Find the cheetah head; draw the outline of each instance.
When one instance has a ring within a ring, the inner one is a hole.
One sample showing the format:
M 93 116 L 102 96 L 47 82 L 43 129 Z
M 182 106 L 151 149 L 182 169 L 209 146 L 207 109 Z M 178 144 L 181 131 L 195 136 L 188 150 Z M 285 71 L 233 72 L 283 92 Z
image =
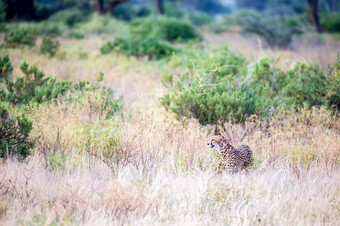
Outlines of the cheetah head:
M 220 151 L 220 147 L 224 139 L 221 135 L 217 135 L 213 137 L 207 145 L 211 146 L 210 147 L 210 148 L 214 148 L 218 150 L 219 151 Z

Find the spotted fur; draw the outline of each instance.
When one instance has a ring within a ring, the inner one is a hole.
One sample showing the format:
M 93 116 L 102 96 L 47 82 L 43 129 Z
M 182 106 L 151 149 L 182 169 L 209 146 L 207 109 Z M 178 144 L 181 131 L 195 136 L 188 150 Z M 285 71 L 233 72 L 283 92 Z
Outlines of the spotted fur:
M 247 145 L 241 145 L 236 148 L 235 148 L 229 143 L 225 137 L 219 136 L 214 136 L 208 144 L 211 148 L 215 148 L 219 153 L 219 163 L 218 170 L 221 170 L 225 168 L 229 170 L 230 172 L 235 173 L 236 173 L 253 163 L 253 159 L 252 152 L 251 148 Z

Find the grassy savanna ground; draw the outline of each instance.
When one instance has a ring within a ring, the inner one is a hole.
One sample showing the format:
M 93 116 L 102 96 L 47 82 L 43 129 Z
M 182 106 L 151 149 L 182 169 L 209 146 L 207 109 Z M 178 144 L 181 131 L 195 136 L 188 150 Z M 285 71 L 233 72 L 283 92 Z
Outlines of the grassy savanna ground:
M 32 225 L 63 224 L 106 225 L 123 223 L 137 225 L 163 224 L 188 225 L 340 225 L 340 119 L 324 109 L 305 109 L 298 113 L 284 111 L 277 113 L 270 122 L 262 122 L 258 119 L 249 118 L 245 124 L 227 123 L 224 126 L 234 145 L 249 144 L 254 152 L 255 163 L 248 171 L 233 175 L 227 173 L 217 174 L 215 170 L 217 158 L 214 152 L 205 146 L 214 128 L 201 125 L 194 119 L 185 119 L 178 121 L 172 113 L 166 111 L 161 105 L 159 99 L 164 90 L 161 84 L 162 63 L 116 55 L 100 55 L 99 48 L 103 41 L 99 36 L 89 36 L 82 40 L 71 40 L 60 38 L 61 50 L 55 58 L 48 58 L 35 49 L 7 49 L 14 68 L 13 75 L 21 75 L 19 66 L 23 60 L 43 68 L 46 74 L 62 79 L 77 79 L 95 81 L 100 71 L 105 74 L 103 85 L 113 89 L 124 105 L 124 115 L 122 119 L 104 119 L 94 104 L 101 101 L 95 96 L 89 96 L 87 101 L 80 105 L 56 103 L 42 104 L 37 107 L 22 109 L 33 122 L 32 138 L 37 141 L 32 154 L 24 164 L 13 159 L 0 163 L 0 225 Z M 261 48 L 254 37 L 246 37 L 230 32 L 217 35 L 207 34 L 205 38 L 207 44 L 218 46 L 227 43 L 231 49 L 238 50 L 250 59 L 267 56 L 281 57 L 281 61 L 293 62 L 297 60 L 316 63 L 323 67 L 335 61 L 339 42 L 329 41 L 318 44 L 298 41 L 294 43 L 298 48 L 290 50 L 270 50 Z M 116 151 L 122 154 L 118 162 L 101 161 L 101 153 L 107 151 L 109 142 L 116 142 Z M 241 143 L 240 139 L 247 130 L 248 134 Z M 85 153 L 89 149 L 98 151 L 91 154 Z

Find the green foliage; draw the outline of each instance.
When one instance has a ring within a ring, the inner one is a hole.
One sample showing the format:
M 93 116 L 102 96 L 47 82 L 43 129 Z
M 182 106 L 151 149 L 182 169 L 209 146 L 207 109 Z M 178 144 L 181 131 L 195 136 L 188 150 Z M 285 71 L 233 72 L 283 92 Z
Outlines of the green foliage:
M 131 22 L 130 29 L 131 34 L 140 37 L 140 38 L 151 37 L 172 42 L 175 41 L 181 41 L 183 42 L 196 39 L 201 39 L 200 35 L 197 33 L 191 25 L 180 20 L 175 18 L 160 17 L 156 17 L 152 16 L 146 18 L 136 19 Z
M 142 39 L 142 38 L 138 39 L 130 37 L 126 39 L 121 38 L 117 38 L 112 42 L 107 42 L 101 46 L 100 50 L 102 54 L 107 54 L 112 52 L 116 52 L 121 53 L 126 55 L 137 56 L 137 57 L 142 56 L 146 56 L 150 59 L 159 59 L 163 57 L 169 56 L 173 53 L 179 51 L 173 47 L 169 44 L 160 41 L 156 39 L 146 37 L 146 38 Z
M 28 31 L 34 35 L 37 36 L 39 35 L 44 36 L 49 36 L 54 37 L 59 35 L 63 32 L 60 32 L 65 28 L 58 23 L 53 23 L 46 21 L 42 22 L 38 22 L 40 23 L 34 22 L 24 22 L 9 24 L 9 29 L 10 31 L 14 31 L 21 30 Z
M 183 17 L 185 13 L 184 12 L 183 10 L 179 9 L 178 4 L 177 6 L 176 2 L 172 2 L 166 1 L 164 5 L 165 16 L 170 17 L 178 18 L 179 19 Z
M 51 22 L 57 23 L 61 23 L 71 28 L 75 26 L 78 23 L 86 21 L 87 15 L 86 15 L 80 10 L 76 8 L 70 8 L 65 10 L 59 11 L 51 16 L 48 20 Z
M 276 47 L 285 48 L 289 46 L 291 42 L 294 35 L 300 34 L 303 32 L 302 28 L 302 24 L 296 18 L 292 18 L 270 17 L 261 16 L 255 12 L 247 11 L 243 11 L 238 13 L 236 18 L 238 24 L 242 27 L 244 32 L 254 33 L 257 34 L 266 40 L 270 47 Z
M 24 77 L 17 78 L 15 82 L 9 81 L 6 82 L 6 86 L 7 92 L 4 90 L 2 90 L 1 95 L 1 100 L 9 102 L 13 104 L 26 104 L 30 102 L 35 102 L 40 103 L 44 101 L 48 101 L 54 98 L 57 98 L 59 94 L 65 93 L 69 88 L 70 84 L 71 83 L 67 81 L 63 82 L 58 82 L 54 79 L 45 76 L 44 72 L 40 70 L 35 65 L 31 67 L 25 62 L 20 66 L 21 71 L 24 73 Z
M 77 30 L 82 33 L 86 34 L 87 33 L 99 33 L 97 34 L 104 33 L 118 33 L 122 35 L 128 33 L 128 27 L 125 22 L 116 20 L 109 15 L 99 15 L 95 13 L 91 15 L 90 20 L 83 23 L 78 24 L 77 26 Z
M 48 159 L 50 167 L 54 170 L 61 170 L 61 171 L 66 169 L 66 167 L 67 157 L 63 154 L 59 152 L 53 152 L 55 153 L 51 153 L 48 155 Z
M 109 119 L 100 120 L 95 123 L 89 123 L 80 126 L 78 134 L 83 142 L 80 147 L 79 147 L 81 151 L 88 151 L 91 155 L 99 158 L 107 164 L 112 160 L 111 164 L 119 164 L 119 162 L 123 160 L 123 158 L 127 157 L 124 149 L 121 148 L 120 143 L 121 133 L 119 127 L 119 120 L 116 118 Z
M 42 54 L 47 54 L 51 57 L 55 56 L 59 48 L 60 44 L 58 40 L 54 40 L 49 37 L 43 37 L 42 44 L 41 42 L 40 50 Z
M 340 32 L 340 13 L 338 12 L 333 12 L 335 13 L 330 13 L 321 15 L 321 17 L 320 21 L 321 25 L 324 30 L 324 31 L 331 32 Z
M 318 66 L 298 63 L 286 72 L 275 66 L 277 62 L 271 58 L 265 58 L 254 64 L 247 67 L 244 58 L 224 48 L 216 50 L 209 54 L 202 50 L 194 50 L 190 52 L 185 52 L 173 57 L 170 62 L 171 68 L 162 77 L 163 84 L 170 89 L 168 93 L 163 96 L 162 103 L 166 108 L 176 113 L 180 117 L 193 117 L 198 119 L 201 124 L 214 124 L 221 120 L 233 119 L 243 122 L 247 115 L 256 114 L 266 118 L 278 108 L 290 108 L 294 106 L 298 108 L 317 106 L 324 106 L 339 111 L 340 107 L 340 81 L 339 76 L 340 60 L 333 66 L 326 71 L 321 70 Z
M 19 105 L 31 103 L 39 103 L 48 102 L 54 99 L 59 98 L 65 101 L 78 102 L 82 99 L 87 97 L 90 93 L 91 96 L 96 97 L 101 110 L 108 109 L 109 114 L 107 116 L 115 115 L 120 112 L 121 108 L 117 100 L 113 99 L 113 92 L 111 89 L 107 89 L 97 84 L 93 84 L 84 81 L 74 82 L 67 80 L 57 80 L 51 77 L 46 77 L 43 71 L 39 70 L 35 65 L 30 67 L 25 61 L 20 67 L 21 71 L 24 73 L 24 77 L 17 78 L 16 81 L 6 81 L 6 89 L 0 90 L 0 100 L 16 105 Z M 93 107 L 95 107 L 96 103 L 92 103 Z
M 245 113 L 250 114 L 254 112 L 253 101 L 254 98 L 244 91 L 242 87 L 239 87 L 239 81 L 245 73 L 246 63 L 245 58 L 231 51 L 226 48 L 222 48 L 208 53 L 202 50 L 192 50 L 185 52 L 173 57 L 170 62 L 171 67 L 168 72 L 163 75 L 162 81 L 164 85 L 171 88 L 169 92 L 162 99 L 162 104 L 168 109 L 172 110 L 180 117 L 196 117 L 202 124 L 215 123 L 220 119 L 228 117 L 237 118 L 241 121 Z
M 29 46 L 31 47 L 35 45 L 36 38 L 36 34 L 30 30 L 28 29 L 16 29 L 18 30 L 13 30 L 6 33 L 4 38 L 5 44 L 8 47 L 14 47 L 25 46 Z
M 2 57 L 0 55 L 0 82 L 1 80 L 1 79 L 6 78 L 4 79 L 8 78 L 9 74 L 10 76 L 13 70 L 13 67 L 12 66 L 9 58 L 7 54 L 6 56 Z
M 14 119 L 4 105 L 0 104 L 0 122 L 1 120 L 0 127 L 0 158 L 16 157 L 20 160 L 24 159 L 30 155 L 30 149 L 34 146 L 33 142 L 29 138 L 29 134 L 32 129 L 32 123 L 23 115 Z
M 71 39 L 75 39 L 80 40 L 84 38 L 84 35 L 81 33 L 73 31 L 72 31 L 68 33 L 67 37 Z
M 141 56 L 146 56 L 150 59 L 159 59 L 163 57 L 168 56 L 175 52 L 178 52 L 177 48 L 173 47 L 169 42 L 178 41 L 186 41 L 200 38 L 190 25 L 173 18 L 159 17 L 146 17 L 148 18 L 136 19 L 130 23 L 130 35 L 126 38 L 117 38 L 112 42 L 108 42 L 101 46 L 100 50 L 102 54 L 107 54 L 111 52 L 119 52 L 126 55 Z
M 197 26 L 201 26 L 209 24 L 213 22 L 213 19 L 208 15 L 204 13 L 196 12 L 191 14 L 190 14 L 189 18 L 192 23 L 193 24 Z

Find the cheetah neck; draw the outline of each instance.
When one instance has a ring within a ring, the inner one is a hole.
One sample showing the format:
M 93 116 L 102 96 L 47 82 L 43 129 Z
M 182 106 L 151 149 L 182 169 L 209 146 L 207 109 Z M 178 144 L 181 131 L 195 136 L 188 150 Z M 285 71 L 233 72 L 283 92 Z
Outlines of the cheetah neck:
M 237 151 L 236 150 L 228 141 L 224 141 L 224 143 L 223 141 L 221 145 L 220 143 L 220 150 L 221 154 L 228 155 L 233 154 Z

